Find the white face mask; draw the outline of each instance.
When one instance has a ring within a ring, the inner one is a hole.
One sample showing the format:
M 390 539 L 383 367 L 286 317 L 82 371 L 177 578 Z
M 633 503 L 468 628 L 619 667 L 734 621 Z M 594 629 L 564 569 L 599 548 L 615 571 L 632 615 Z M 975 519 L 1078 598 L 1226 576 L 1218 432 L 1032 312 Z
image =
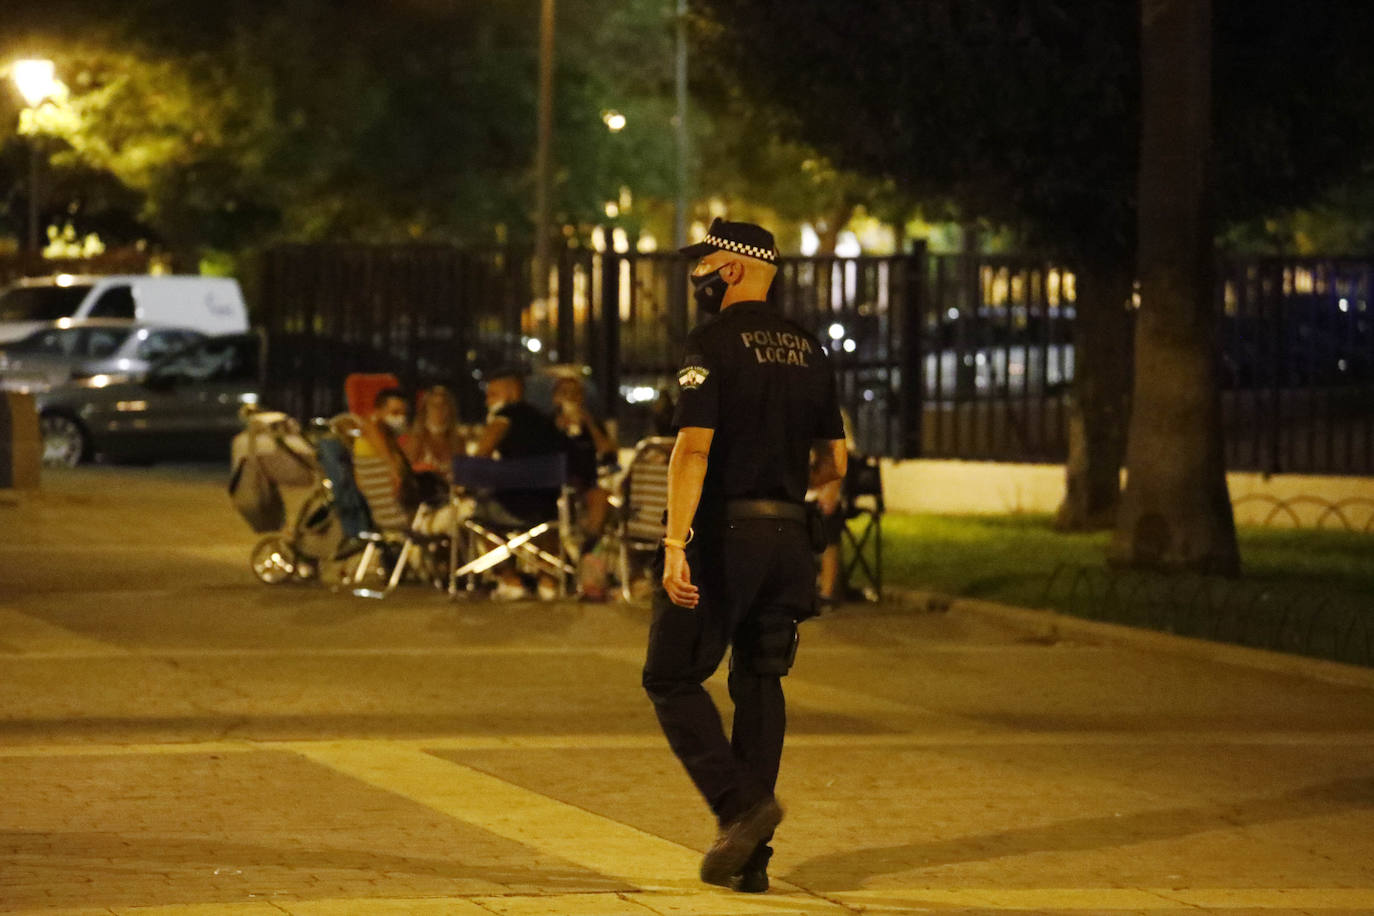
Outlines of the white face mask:
M 407 425 L 405 417 L 392 415 L 383 418 L 386 425 L 396 434 L 401 434 L 406 431 Z

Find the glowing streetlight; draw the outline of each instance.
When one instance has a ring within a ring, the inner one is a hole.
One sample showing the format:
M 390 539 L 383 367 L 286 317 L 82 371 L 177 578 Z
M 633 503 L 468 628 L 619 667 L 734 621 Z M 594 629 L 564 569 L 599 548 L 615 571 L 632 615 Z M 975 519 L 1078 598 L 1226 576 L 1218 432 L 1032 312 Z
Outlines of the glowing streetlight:
M 16 87 L 30 109 L 36 109 L 56 92 L 58 84 L 55 75 L 55 64 L 49 59 L 25 59 L 16 61 L 11 68 L 11 75 Z M 28 246 L 33 253 L 39 250 L 38 218 L 39 188 L 38 177 L 39 165 L 38 142 L 36 137 L 31 137 L 29 142 L 30 152 L 30 178 L 28 192 L 29 203 L 28 212 Z
M 11 72 L 12 78 L 20 94 L 30 108 L 35 108 L 54 94 L 57 83 L 55 76 L 55 65 L 51 60 L 41 59 L 26 59 L 17 61 L 12 65 Z

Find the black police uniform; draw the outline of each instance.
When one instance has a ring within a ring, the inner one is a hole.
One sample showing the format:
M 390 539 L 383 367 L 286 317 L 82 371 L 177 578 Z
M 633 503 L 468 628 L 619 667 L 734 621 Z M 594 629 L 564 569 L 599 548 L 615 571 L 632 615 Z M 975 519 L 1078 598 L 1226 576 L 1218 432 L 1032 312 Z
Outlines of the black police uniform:
M 780 679 L 790 668 L 796 647 L 796 622 L 815 613 L 815 559 L 808 536 L 803 507 L 813 441 L 844 438 L 831 363 L 816 339 L 763 302 L 737 302 L 689 334 L 686 358 L 679 374 L 680 395 L 675 424 L 714 430 L 702 493 L 686 553 L 701 598 L 695 610 L 674 606 L 661 586 L 656 590 L 643 682 L 669 743 L 723 826 L 774 792 L 783 743 L 786 711 Z M 732 737 L 727 742 L 716 706 L 701 685 L 718 667 L 728 646 L 732 648 L 728 689 L 735 707 Z

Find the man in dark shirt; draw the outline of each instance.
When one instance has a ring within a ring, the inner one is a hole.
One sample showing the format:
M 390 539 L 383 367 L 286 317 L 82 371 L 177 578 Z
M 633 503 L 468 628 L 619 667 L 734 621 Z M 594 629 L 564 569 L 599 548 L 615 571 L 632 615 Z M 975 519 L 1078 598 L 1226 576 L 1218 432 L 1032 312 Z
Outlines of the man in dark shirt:
M 669 467 L 668 516 L 664 541 L 662 589 L 656 592 L 643 682 L 669 743 L 717 818 L 721 832 L 700 866 L 703 881 L 750 892 L 766 891 L 770 836 L 783 815 L 774 792 L 785 729 L 785 708 L 780 678 L 789 671 L 796 650 L 796 622 L 815 613 L 815 564 L 803 506 L 806 490 L 844 475 L 846 456 L 834 377 L 827 354 L 816 339 L 765 303 L 778 259 L 771 234 L 756 225 L 715 220 L 704 241 L 682 251 L 700 259 L 691 275 L 697 301 L 703 312 L 720 312 L 689 334 L 686 357 L 679 373 L 678 434 Z M 729 691 L 736 710 L 731 739 L 725 737 L 718 711 L 702 685 L 720 663 L 731 647 Z
M 522 370 L 508 367 L 493 371 L 487 378 L 485 396 L 488 409 L 487 421 L 479 438 L 476 454 L 486 458 L 498 452 L 502 458 L 520 458 L 557 453 L 567 450 L 567 438 L 557 427 L 552 418 L 524 400 L 525 388 Z
M 505 367 L 492 372 L 487 376 L 485 396 L 488 409 L 487 421 L 479 437 L 474 455 L 487 458 L 499 455 L 501 459 L 516 459 L 567 453 L 569 440 L 549 416 L 524 400 L 524 373 L 517 367 Z M 492 498 L 502 512 L 495 513 L 489 505 L 480 510 L 498 521 L 535 523 L 557 517 L 558 489 L 539 488 L 521 489 L 512 488 L 499 490 Z M 514 569 L 508 566 L 501 575 L 497 597 L 523 597 L 524 587 Z M 551 578 L 543 576 L 539 588 L 541 597 L 552 597 L 557 591 Z

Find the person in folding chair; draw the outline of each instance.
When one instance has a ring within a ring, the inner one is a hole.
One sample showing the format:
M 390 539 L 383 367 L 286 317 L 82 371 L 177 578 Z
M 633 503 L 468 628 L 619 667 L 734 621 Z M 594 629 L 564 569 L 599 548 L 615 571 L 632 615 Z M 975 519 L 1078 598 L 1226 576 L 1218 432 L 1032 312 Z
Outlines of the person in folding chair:
M 525 401 L 524 370 L 516 366 L 505 366 L 487 374 L 485 396 L 488 409 L 487 421 L 479 436 L 474 454 L 477 458 L 498 456 L 504 460 L 567 453 L 569 440 L 549 416 Z M 496 513 L 498 519 L 517 525 L 523 520 L 549 518 L 557 514 L 558 491 L 537 488 L 526 490 L 503 490 L 494 496 L 496 505 L 483 507 L 485 514 Z M 501 573 L 495 597 L 505 599 L 522 599 L 529 595 L 512 561 Z M 541 574 L 537 587 L 539 597 L 548 599 L 558 596 L 558 587 L 550 576 Z
M 383 517 L 372 519 L 380 528 L 393 529 L 405 527 L 418 502 L 415 477 L 398 438 L 406 432 L 408 400 L 400 388 L 386 388 L 374 395 L 373 411 L 361 419 L 360 434 L 354 444 L 353 453 L 357 483 L 370 503 L 386 504 Z M 376 498 L 389 492 L 392 500 Z
M 356 538 L 363 548 L 355 569 L 346 573 L 342 584 L 352 587 L 354 594 L 378 599 L 390 593 L 409 570 L 434 581 L 435 576 L 424 568 L 422 558 L 427 537 L 425 521 L 447 494 L 446 488 L 422 485 L 422 476 L 413 471 L 398 441 L 406 426 L 408 400 L 400 388 L 386 388 L 376 392 L 371 413 L 356 420 L 357 433 L 352 445 L 352 467 L 355 483 L 372 524 Z M 357 551 L 341 546 L 335 557 L 340 559 Z M 384 581 L 383 587 L 375 587 L 374 576 Z
M 833 370 L 820 342 L 765 302 L 778 258 L 770 232 L 752 224 L 715 220 L 704 240 L 681 251 L 699 260 L 690 277 L 700 311 L 719 313 L 689 333 L 686 357 L 678 376 L 677 437 L 669 463 L 667 522 L 662 554 L 662 588 L 655 592 L 643 682 L 670 745 L 718 820 L 719 833 L 699 868 L 702 881 L 747 892 L 765 892 L 771 837 L 783 814 L 774 794 L 785 730 L 785 708 L 781 679 L 791 668 L 797 645 L 797 622 L 816 613 L 815 541 L 804 505 L 806 490 L 844 476 L 846 455 Z M 726 738 L 716 706 L 702 686 L 719 665 L 730 647 L 729 692 L 735 707 L 733 734 Z

